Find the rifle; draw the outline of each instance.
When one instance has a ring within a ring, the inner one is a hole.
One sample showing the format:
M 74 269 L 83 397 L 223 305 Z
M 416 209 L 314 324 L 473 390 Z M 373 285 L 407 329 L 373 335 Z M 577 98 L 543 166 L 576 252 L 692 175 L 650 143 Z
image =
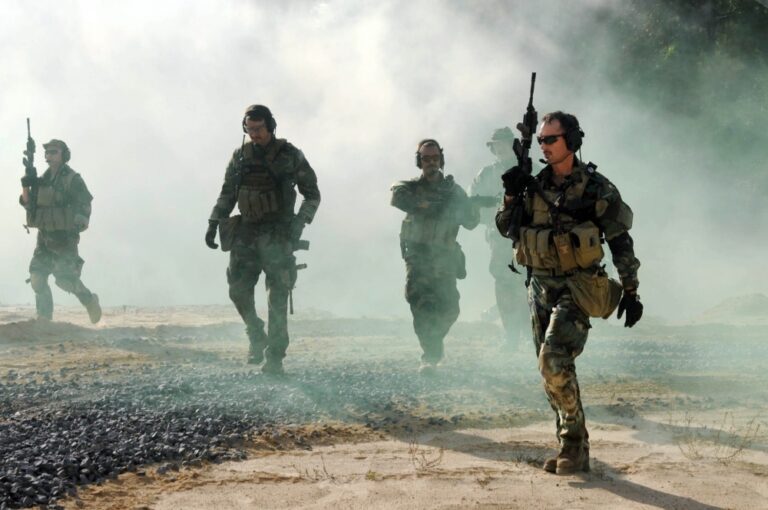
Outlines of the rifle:
M 531 182 L 532 162 L 529 155 L 533 137 L 538 123 L 538 114 L 533 105 L 533 101 L 536 73 L 532 72 L 531 85 L 529 101 L 523 118 L 523 122 L 516 125 L 521 134 L 520 138 L 514 140 L 513 147 L 518 163 L 516 167 L 507 171 L 502 177 L 505 184 L 505 189 L 509 188 L 511 183 L 516 181 L 527 183 L 518 195 L 521 196 Z M 524 209 L 523 200 L 517 200 L 511 212 L 511 219 L 506 236 L 515 242 L 519 241 L 520 228 Z M 513 272 L 518 272 L 512 267 Z
M 36 210 L 38 185 L 37 171 L 34 165 L 34 157 L 36 146 L 34 141 L 31 136 L 30 119 L 26 118 L 27 128 L 27 135 L 26 150 L 22 153 L 26 156 L 23 159 L 23 164 L 25 168 L 25 175 L 22 183 L 29 183 L 28 187 L 29 189 L 27 207 L 27 223 L 29 223 L 29 217 L 34 219 Z M 23 226 L 29 234 L 29 228 L 27 224 Z
M 496 207 L 501 204 L 501 199 L 500 195 L 492 196 L 474 195 L 476 196 L 467 197 L 472 205 L 479 208 L 492 208 Z
M 293 243 L 293 251 L 304 250 L 309 250 L 309 244 L 310 244 L 308 240 L 299 240 Z M 296 279 L 294 276 L 294 280 L 290 290 L 289 291 L 289 312 L 292 316 L 294 314 L 293 295 L 293 290 L 295 287 L 295 283 Z M 302 263 L 294 265 L 294 269 L 297 273 L 300 270 L 306 269 L 308 267 L 306 263 Z

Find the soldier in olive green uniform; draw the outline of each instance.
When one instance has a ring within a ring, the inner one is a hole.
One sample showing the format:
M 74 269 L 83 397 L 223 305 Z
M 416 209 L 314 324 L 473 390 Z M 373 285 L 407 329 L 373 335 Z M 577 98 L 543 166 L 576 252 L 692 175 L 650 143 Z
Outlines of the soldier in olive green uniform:
M 504 330 L 507 344 L 519 343 L 523 331 L 528 331 L 530 322 L 525 288 L 519 275 L 515 275 L 509 268 L 512 253 L 510 241 L 497 234 L 493 210 L 480 210 L 480 222 L 486 226 L 486 237 L 491 253 L 489 270 L 495 281 L 495 294 L 498 311 Z M 516 163 L 513 150 L 514 134 L 508 126 L 495 130 L 490 140 L 486 144 L 497 159 L 493 164 L 483 167 L 473 181 L 469 190 L 470 196 L 491 196 L 499 194 L 501 189 L 501 175 Z
M 529 269 L 529 300 L 539 367 L 548 399 L 556 415 L 557 436 L 562 448 L 557 458 L 546 459 L 544 470 L 561 474 L 589 470 L 589 442 L 575 368 L 575 359 L 584 349 L 590 324 L 589 317 L 607 318 L 619 306 L 618 318 L 626 311 L 625 327 L 631 327 L 641 318 L 643 309 L 637 291 L 639 283 L 637 273 L 640 263 L 634 254 L 633 241 L 629 233 L 632 223 L 632 211 L 623 201 L 616 187 L 591 164 L 583 164 L 575 156 L 584 135 L 575 116 L 558 111 L 544 116 L 537 139 L 548 165 L 533 178 L 515 167 L 505 178 L 505 207 L 497 213 L 497 225 L 501 234 L 513 236 L 516 261 Z M 601 264 L 604 242 L 608 244 L 621 282 L 608 278 Z M 517 234 L 513 221 L 516 207 L 522 207 L 522 219 Z
M 419 178 L 395 183 L 392 188 L 391 204 L 407 214 L 402 224 L 400 237 L 402 254 L 406 264 L 407 276 L 405 294 L 413 315 L 413 325 L 423 350 L 421 372 L 432 374 L 444 355 L 443 339 L 459 315 L 459 294 L 455 280 L 466 277 L 463 251 L 456 240 L 460 225 L 471 230 L 479 224 L 479 213 L 460 186 L 455 183 L 452 176 L 444 176 L 441 170 L 444 166 L 443 150 L 435 140 L 427 139 L 419 143 L 416 154 L 416 164 L 423 172 Z
M 284 139 L 274 138 L 276 123 L 269 109 L 262 105 L 251 105 L 246 111 L 242 126 L 251 141 L 236 149 L 226 169 L 222 189 L 210 217 L 205 244 L 214 249 L 219 246 L 214 242 L 218 226 L 221 236 L 222 250 L 231 251 L 227 276 L 230 297 L 245 323 L 250 344 L 248 362 L 258 364 L 267 359 L 262 371 L 266 373 L 283 373 L 282 360 L 285 356 L 289 341 L 287 326 L 288 299 L 296 279 L 296 261 L 293 254 L 305 225 L 312 222 L 321 200 L 315 173 L 300 150 Z M 264 271 L 268 296 L 268 332 L 264 332 L 264 323 L 256 314 L 253 289 Z M 296 198 L 296 186 L 303 199 L 298 212 L 294 213 Z M 229 218 L 236 203 L 241 214 Z
M 29 268 L 31 286 L 35 292 L 37 319 L 51 320 L 54 308 L 51 289 L 48 283 L 49 275 L 53 274 L 57 285 L 64 290 L 75 295 L 86 308 L 92 323 L 97 323 L 102 316 L 98 297 L 85 286 L 80 278 L 84 260 L 79 256 L 78 247 L 81 232 L 88 229 L 92 197 L 81 176 L 67 164 L 72 154 L 64 141 L 54 139 L 44 145 L 45 155 L 48 168 L 41 177 L 23 176 L 22 181 L 22 194 L 19 202 L 27 210 L 27 227 L 38 228 L 37 243 Z

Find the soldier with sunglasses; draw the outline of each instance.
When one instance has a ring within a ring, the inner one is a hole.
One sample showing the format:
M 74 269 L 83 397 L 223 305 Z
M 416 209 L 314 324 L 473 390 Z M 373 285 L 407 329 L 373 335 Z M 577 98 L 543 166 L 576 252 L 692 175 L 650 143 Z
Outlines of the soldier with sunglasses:
M 425 139 L 418 143 L 416 154 L 416 166 L 421 169 L 421 176 L 415 179 L 396 182 L 392 187 L 391 204 L 406 213 L 400 232 L 401 252 L 406 264 L 406 281 L 405 296 L 412 312 L 414 329 L 423 351 L 420 372 L 425 375 L 433 375 L 444 356 L 444 338 L 459 315 L 459 293 L 457 289 L 457 279 L 463 279 L 466 275 L 464 255 L 456 239 L 460 227 L 474 229 L 480 222 L 479 210 L 468 198 L 464 190 L 456 183 L 451 175 L 445 176 L 442 171 L 445 163 L 443 149 L 435 139 Z
M 55 282 L 61 289 L 74 294 L 85 307 L 92 323 L 98 323 L 102 313 L 97 295 L 91 292 L 80 279 L 84 260 L 79 256 L 78 247 L 81 232 L 88 228 L 91 211 L 92 196 L 81 176 L 68 165 L 71 154 L 67 144 L 60 140 L 54 139 L 43 145 L 47 169 L 42 176 L 26 175 L 21 179 L 22 189 L 20 203 L 27 211 L 27 227 L 38 228 L 37 243 L 29 268 L 30 274 L 29 282 L 35 292 L 37 319 L 52 320 L 54 305 L 48 278 L 53 273 Z
M 590 163 L 586 165 L 576 157 L 584 135 L 575 116 L 558 111 L 543 116 L 537 139 L 547 165 L 534 177 L 513 168 L 505 181 L 505 206 L 497 213 L 496 224 L 502 235 L 513 238 L 516 262 L 527 267 L 529 299 L 535 347 L 547 397 L 556 415 L 557 438 L 561 446 L 559 456 L 545 460 L 544 469 L 557 475 L 589 470 L 589 441 L 575 368 L 575 358 L 583 351 L 590 326 L 589 317 L 608 318 L 617 307 L 619 319 L 626 312 L 625 327 L 631 327 L 641 318 L 643 310 L 637 291 L 639 284 L 637 273 L 640 263 L 634 254 L 633 241 L 629 233 L 633 217 L 631 209 L 623 201 L 617 188 Z M 608 277 L 602 263 L 604 243 L 608 245 L 621 282 Z M 522 203 L 522 221 L 514 220 L 513 208 Z M 519 234 L 512 224 L 519 221 Z

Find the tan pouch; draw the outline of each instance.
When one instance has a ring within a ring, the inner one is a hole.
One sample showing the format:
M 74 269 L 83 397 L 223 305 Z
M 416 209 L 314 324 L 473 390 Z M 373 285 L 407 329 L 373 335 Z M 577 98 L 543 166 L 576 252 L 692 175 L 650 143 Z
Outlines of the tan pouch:
M 553 241 L 560 263 L 561 270 L 565 272 L 571 271 L 578 267 L 575 257 L 572 243 L 570 233 L 566 233 L 553 236 Z
M 598 273 L 580 271 L 566 279 L 566 283 L 577 306 L 590 317 L 598 317 L 606 319 L 611 315 L 618 305 L 622 294 L 622 286 L 617 280 L 610 278 L 602 272 Z
M 574 245 L 573 252 L 575 260 L 578 266 L 585 269 L 591 267 L 602 259 L 604 254 L 600 241 L 600 232 L 597 226 L 591 221 L 587 221 L 576 226 L 571 230 L 571 234 L 574 238 Z
M 551 239 L 553 231 L 552 229 L 541 229 L 543 230 L 538 230 L 536 240 L 536 254 L 539 259 L 539 265 L 535 267 L 550 269 L 554 269 L 559 267 L 559 262 L 556 251 Z
M 36 205 L 39 207 L 51 207 L 55 205 L 55 189 L 51 186 L 42 186 L 37 189 L 37 196 Z
M 241 215 L 235 215 L 227 218 L 220 219 L 218 224 L 221 249 L 226 252 L 231 250 L 239 226 L 241 222 Z

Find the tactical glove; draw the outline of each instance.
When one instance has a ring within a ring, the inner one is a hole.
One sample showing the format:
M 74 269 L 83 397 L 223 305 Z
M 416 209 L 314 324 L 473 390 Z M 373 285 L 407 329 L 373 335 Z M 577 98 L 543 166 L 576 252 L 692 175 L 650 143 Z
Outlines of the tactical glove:
M 626 310 L 625 327 L 632 327 L 641 319 L 643 312 L 643 306 L 635 290 L 629 291 L 625 290 L 619 303 L 617 318 L 620 319 Z
M 511 196 L 518 196 L 534 181 L 534 177 L 526 173 L 518 166 L 515 166 L 505 172 L 502 176 L 503 185 L 506 195 Z
M 27 188 L 31 187 L 35 184 L 37 180 L 36 176 L 27 175 L 25 174 L 21 179 L 21 186 L 25 188 Z
M 289 227 L 289 234 L 291 242 L 298 242 L 301 238 L 305 224 L 303 220 L 297 216 L 291 220 Z
M 89 219 L 87 216 L 80 214 L 75 214 L 73 220 L 75 226 L 78 232 L 82 232 L 88 229 L 89 223 Z
M 215 243 L 215 239 L 217 231 L 218 224 L 218 220 L 209 220 L 209 224 L 208 229 L 205 236 L 205 242 L 208 247 L 212 249 L 216 249 L 220 246 Z

